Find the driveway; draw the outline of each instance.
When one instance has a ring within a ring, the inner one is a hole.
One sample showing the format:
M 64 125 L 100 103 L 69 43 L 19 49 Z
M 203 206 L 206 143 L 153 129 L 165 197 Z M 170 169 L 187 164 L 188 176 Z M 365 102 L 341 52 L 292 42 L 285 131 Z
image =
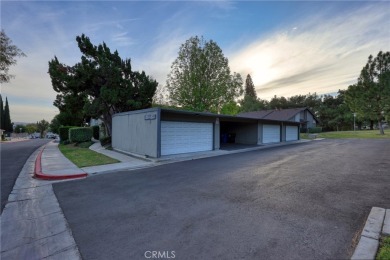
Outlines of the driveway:
M 352 254 L 353 244 L 359 233 L 372 206 L 390 208 L 390 194 L 388 190 L 390 183 L 390 140 L 324 140 L 301 144 L 170 164 L 129 172 L 125 171 L 102 175 L 81 180 L 54 184 L 54 189 L 84 259 L 144 259 L 150 255 L 149 251 L 159 251 L 172 258 L 174 252 L 175 259 L 324 259 L 347 258 Z

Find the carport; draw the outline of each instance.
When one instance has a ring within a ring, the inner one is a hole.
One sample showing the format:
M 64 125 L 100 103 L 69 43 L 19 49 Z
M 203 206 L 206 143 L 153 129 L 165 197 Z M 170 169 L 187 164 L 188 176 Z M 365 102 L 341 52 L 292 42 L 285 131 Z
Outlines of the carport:
M 121 152 L 140 155 L 147 157 L 158 158 L 162 156 L 186 153 L 208 151 L 222 149 L 227 149 L 232 150 L 270 143 L 275 143 L 287 141 L 299 140 L 299 123 L 274 120 L 268 120 L 233 116 L 216 114 L 205 112 L 196 112 L 179 110 L 155 108 L 141 110 L 131 111 L 113 115 L 112 143 L 112 147 L 116 150 Z
M 254 146 L 258 145 L 258 125 L 257 120 L 232 117 L 224 116 L 219 117 L 220 129 L 220 149 L 237 149 Z

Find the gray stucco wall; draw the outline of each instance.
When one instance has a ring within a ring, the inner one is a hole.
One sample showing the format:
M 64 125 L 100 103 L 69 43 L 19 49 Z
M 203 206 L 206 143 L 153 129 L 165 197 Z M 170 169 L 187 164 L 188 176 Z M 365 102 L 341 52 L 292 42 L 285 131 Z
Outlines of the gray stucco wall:
M 219 150 L 220 148 L 220 123 L 219 118 L 217 118 L 214 124 L 214 150 Z
M 263 143 L 263 124 L 260 122 L 258 122 L 258 127 L 257 132 L 258 130 L 258 135 L 257 144 L 259 145 Z
M 311 113 L 307 111 L 306 110 L 307 114 L 307 118 L 306 120 L 308 121 L 307 126 L 309 128 L 316 127 L 316 124 L 314 119 Z
M 281 127 L 281 142 L 286 142 L 286 124 L 285 126 L 282 122 Z
M 140 112 L 137 111 L 117 114 L 113 115 L 112 138 L 112 144 L 113 148 L 121 151 L 154 157 L 158 157 L 158 145 L 159 141 L 158 139 L 159 109 L 151 109 Z

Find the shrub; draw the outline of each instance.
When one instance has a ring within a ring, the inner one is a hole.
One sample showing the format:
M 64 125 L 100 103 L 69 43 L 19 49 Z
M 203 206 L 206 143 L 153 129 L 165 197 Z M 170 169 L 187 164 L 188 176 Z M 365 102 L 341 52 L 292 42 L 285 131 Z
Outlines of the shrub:
M 78 143 L 90 141 L 92 137 L 92 128 L 88 127 L 77 127 L 69 129 L 69 138 L 70 142 L 74 143 Z
M 61 143 L 63 143 L 67 141 L 68 139 L 69 141 L 69 129 L 74 128 L 74 126 L 62 126 L 60 127 L 59 128 L 59 135 Z
M 93 126 L 92 125 L 93 134 L 93 138 L 97 140 L 99 140 L 99 137 L 100 127 L 97 125 Z
M 321 133 L 322 131 L 322 127 L 311 127 L 313 128 L 309 128 L 309 133 Z
M 108 137 L 104 137 L 100 139 L 101 145 L 104 146 L 111 144 L 111 136 L 106 136 Z

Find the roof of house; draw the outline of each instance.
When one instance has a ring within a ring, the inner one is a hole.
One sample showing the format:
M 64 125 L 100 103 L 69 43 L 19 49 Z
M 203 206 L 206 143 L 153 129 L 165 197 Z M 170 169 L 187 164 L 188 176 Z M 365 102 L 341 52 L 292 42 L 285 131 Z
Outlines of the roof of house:
M 295 116 L 298 113 L 307 109 L 312 114 L 313 114 L 314 118 L 318 121 L 315 116 L 308 108 L 304 107 L 302 108 L 293 108 L 289 109 L 273 110 L 264 110 L 248 112 L 238 114 L 238 116 L 243 117 L 248 117 L 250 118 L 261 119 L 278 120 L 285 121 L 289 120 Z

